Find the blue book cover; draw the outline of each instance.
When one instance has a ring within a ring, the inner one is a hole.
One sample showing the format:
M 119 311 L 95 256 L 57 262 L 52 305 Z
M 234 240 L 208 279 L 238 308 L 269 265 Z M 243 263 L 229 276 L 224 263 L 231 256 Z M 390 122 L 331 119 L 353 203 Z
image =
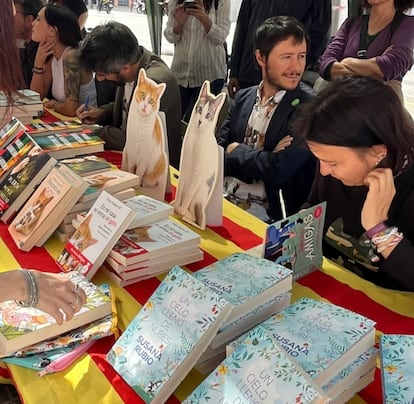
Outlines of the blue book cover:
M 307 209 L 302 210 L 295 214 L 271 224 L 266 230 L 264 241 L 264 249 L 263 256 L 267 259 L 292 269 L 293 275 L 293 279 L 296 280 L 321 267 L 323 258 L 322 247 L 324 223 L 326 208 L 326 201 Z
M 235 349 L 186 399 L 182 404 L 223 403 L 272 403 L 289 404 L 326 403 L 328 399 L 319 387 L 301 368 L 294 359 L 284 351 L 265 328 L 258 326 L 244 336 L 243 340 Z
M 292 277 L 289 269 L 260 257 L 256 257 L 245 253 L 235 253 L 208 266 L 194 273 L 193 276 L 205 284 L 211 290 L 217 293 L 234 306 L 233 310 L 226 323 L 227 324 L 239 319 L 264 303 L 270 300 L 275 296 L 290 290 L 292 285 Z
M 275 339 L 301 366 L 309 375 L 322 385 L 327 382 L 336 374 L 374 345 L 375 335 L 375 323 L 371 320 L 354 312 L 328 302 L 319 301 L 307 298 L 302 298 L 264 321 L 260 325 L 270 332 Z M 244 337 L 242 336 L 231 344 L 235 346 Z
M 201 354 L 206 349 L 231 310 L 230 305 L 216 293 L 212 292 L 201 282 L 176 265 L 164 279 L 110 350 L 107 356 L 108 361 L 125 381 L 130 385 L 145 402 L 165 402 L 182 380 L 192 368 Z
M 403 404 L 414 404 L 414 335 L 384 334 L 380 340 L 380 353 L 381 365 L 382 385 L 384 402 L 388 403 Z
M 371 373 L 371 381 L 373 380 L 374 372 L 376 367 L 377 349 L 373 347 L 358 356 L 358 358 L 339 372 L 335 376 L 322 386 L 322 390 L 332 399 L 335 399 L 350 388 L 356 384 L 356 382 L 369 373 Z

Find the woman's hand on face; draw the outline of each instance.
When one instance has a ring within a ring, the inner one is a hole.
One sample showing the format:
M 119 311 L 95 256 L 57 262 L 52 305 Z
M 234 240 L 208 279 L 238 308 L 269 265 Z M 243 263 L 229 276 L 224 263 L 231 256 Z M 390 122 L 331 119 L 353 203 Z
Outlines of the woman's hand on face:
M 70 280 L 64 277 L 54 274 L 37 271 L 32 271 L 35 277 L 37 282 L 39 297 L 37 308 L 49 314 L 54 317 L 58 324 L 62 324 L 64 319 L 68 320 L 72 318 L 74 314 L 78 311 L 86 301 L 86 295 L 82 288 L 76 288 L 75 284 Z
M 377 168 L 370 172 L 364 179 L 365 185 L 367 185 L 369 189 L 361 212 L 361 223 L 364 229 L 367 230 L 388 219 L 388 213 L 396 192 L 392 170 L 388 168 Z
M 53 49 L 55 44 L 54 40 L 47 39 L 40 41 L 39 45 L 35 60 L 34 65 L 35 66 L 40 68 L 44 66 L 44 65 L 48 59 L 53 53 Z

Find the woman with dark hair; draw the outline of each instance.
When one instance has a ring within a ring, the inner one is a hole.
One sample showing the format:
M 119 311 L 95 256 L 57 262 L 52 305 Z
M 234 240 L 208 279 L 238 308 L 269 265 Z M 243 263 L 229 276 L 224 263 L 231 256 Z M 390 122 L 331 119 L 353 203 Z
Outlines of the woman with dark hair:
M 343 23 L 323 54 L 320 61 L 319 73 L 324 79 L 328 80 L 347 75 L 369 76 L 386 82 L 392 86 L 402 100 L 401 82 L 404 76 L 410 69 L 413 63 L 414 31 L 414 18 L 403 13 L 414 5 L 414 0 L 368 0 L 362 2 L 364 9 L 363 15 L 355 17 L 350 17 Z
M 60 325 L 65 318 L 70 320 L 86 301 L 86 296 L 83 290 L 77 287 L 68 279 L 54 274 L 24 269 L 19 270 L 12 270 L 0 273 L 0 302 L 11 300 L 17 300 L 22 305 L 35 307 L 53 316 Z M 15 8 L 12 0 L 0 0 L 0 92 L 4 93 L 8 101 L 8 116 L 0 118 L 0 124 L 12 114 L 14 102 L 13 97 L 16 93 L 23 79 L 22 71 L 20 69 L 19 55 L 14 41 L 9 40 L 14 37 L 14 23 L 13 19 Z
M 308 200 L 311 205 L 323 201 L 327 201 L 324 255 L 333 259 L 367 279 L 384 287 L 414 291 L 414 125 L 394 91 L 382 82 L 375 79 L 365 77 L 345 77 L 333 81 L 318 97 L 304 104 L 294 124 L 294 132 L 303 135 L 309 148 L 319 160 L 320 168 Z
M 53 99 L 47 102 L 45 106 L 51 108 L 64 115 L 75 116 L 77 108 L 89 97 L 89 105 L 96 106 L 96 88 L 92 73 L 80 67 L 78 46 L 81 36 L 79 25 L 75 14 L 67 8 L 53 5 L 48 5 L 39 11 L 37 18 L 33 23 L 32 40 L 39 42 L 39 46 L 34 63 L 31 89 L 40 93 L 41 98 L 48 96 L 50 90 Z
M 210 91 L 216 95 L 222 91 L 227 74 L 227 57 L 224 45 L 230 29 L 230 0 L 170 0 L 168 4 L 168 19 L 164 35 L 167 40 L 175 45 L 171 70 L 176 76 L 180 91 L 183 118 L 188 119 L 199 93 L 201 86 L 205 80 L 210 80 Z

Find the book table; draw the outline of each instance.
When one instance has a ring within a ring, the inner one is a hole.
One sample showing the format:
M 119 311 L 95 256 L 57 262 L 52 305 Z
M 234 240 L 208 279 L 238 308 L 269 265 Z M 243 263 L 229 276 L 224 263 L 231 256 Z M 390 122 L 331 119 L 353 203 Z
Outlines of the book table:
M 127 384 L 122 380 L 105 360 L 105 355 L 115 341 L 111 336 L 98 341 L 89 348 L 86 354 L 64 371 L 39 378 L 34 371 L 13 365 L 6 365 L 0 362 L 0 383 L 14 383 L 23 403 L 103 404 L 136 403 L 143 402 Z M 393 333 L 414 334 L 414 293 L 392 291 L 381 288 L 366 281 L 325 259 L 323 269 L 312 273 L 294 283 L 292 301 L 302 297 L 327 300 L 333 303 L 355 311 L 377 322 L 377 337 L 382 333 Z M 195 271 L 232 253 L 251 249 L 261 244 L 266 225 L 258 219 L 228 202 L 224 200 L 224 215 L 222 227 L 209 227 L 204 231 L 197 230 L 201 236 L 201 247 L 205 254 L 203 260 L 187 266 L 188 270 Z M 62 250 L 63 244 L 54 237 L 50 238 L 42 248 L 34 248 L 29 254 L 18 250 L 8 233 L 7 226 L 0 223 L 0 272 L 20 267 L 52 272 L 59 272 L 54 260 Z M 124 288 L 114 287 L 120 331 L 124 329 L 159 284 L 162 277 L 155 277 Z M 381 381 L 379 368 L 377 368 L 374 382 L 362 391 L 350 402 L 374 404 L 382 402 Z M 193 369 L 166 403 L 179 403 L 186 398 L 203 377 Z M 104 157 L 119 164 L 121 155 L 117 153 L 105 152 Z M 98 284 L 110 281 L 98 271 L 92 281 Z

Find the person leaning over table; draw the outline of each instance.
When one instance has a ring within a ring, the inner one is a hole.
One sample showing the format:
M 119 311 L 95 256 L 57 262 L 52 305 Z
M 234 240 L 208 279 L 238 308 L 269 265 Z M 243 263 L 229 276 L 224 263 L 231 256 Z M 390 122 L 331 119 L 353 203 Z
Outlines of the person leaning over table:
M 303 106 L 293 126 L 296 133 L 303 135 L 310 150 L 319 160 L 319 173 L 316 178 L 308 202 L 309 206 L 327 200 L 325 225 L 324 254 L 366 279 L 386 288 L 414 291 L 414 124 L 394 91 L 381 81 L 367 77 L 349 76 L 332 81 L 320 95 Z
M 83 66 L 96 72 L 96 80 L 101 81 L 106 80 L 118 84 L 114 102 L 95 108 L 90 108 L 85 112 L 82 105 L 77 111 L 77 116 L 86 123 L 98 123 L 106 126 L 97 133 L 104 141 L 106 149 L 123 150 L 126 139 L 126 125 L 129 106 L 137 82 L 139 70 L 144 67 L 147 77 L 158 83 L 166 83 L 166 88 L 160 103 L 160 111 L 165 113 L 170 162 L 175 168 L 179 166 L 182 141 L 181 136 L 181 108 L 179 88 L 175 76 L 161 58 L 138 44 L 138 40 L 128 27 L 115 21 L 111 21 L 95 27 L 87 36 L 81 46 L 80 62 Z
M 0 301 L 17 300 L 28 306 L 33 306 L 52 315 L 59 325 L 63 322 L 63 312 L 66 318 L 70 320 L 86 301 L 86 295 L 82 289 L 78 289 L 70 280 L 51 273 L 44 273 L 39 271 L 22 269 L 23 270 L 12 270 L 0 273 Z M 13 98 L 23 81 L 23 75 L 20 67 L 18 50 L 14 42 L 9 39 L 14 37 L 13 17 L 15 13 L 14 3 L 10 0 L 0 0 L 0 91 L 4 93 L 8 102 L 6 116 L 0 116 L 0 127 L 13 115 Z

